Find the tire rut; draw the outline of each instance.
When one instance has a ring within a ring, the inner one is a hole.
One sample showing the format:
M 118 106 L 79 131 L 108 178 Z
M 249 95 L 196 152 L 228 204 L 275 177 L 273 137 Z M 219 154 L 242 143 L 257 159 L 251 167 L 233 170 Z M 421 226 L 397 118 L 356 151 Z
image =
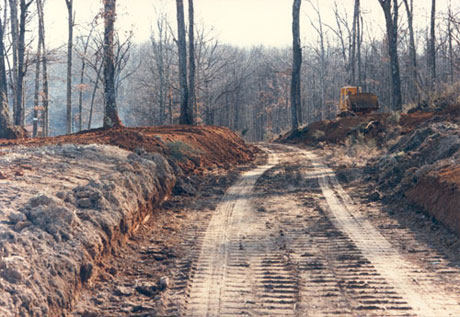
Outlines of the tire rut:
M 273 243 L 272 238 L 266 235 L 266 229 L 261 217 L 254 216 L 251 203 L 252 189 L 258 179 L 263 173 L 277 164 L 276 156 L 272 156 L 268 164 L 245 173 L 241 177 L 240 181 L 229 189 L 215 212 L 204 237 L 200 255 L 197 261 L 195 272 L 190 284 L 185 316 L 266 315 L 280 315 L 287 316 L 294 315 L 294 308 L 297 301 L 298 291 L 294 276 L 292 271 L 280 252 L 272 249 Z
M 313 168 L 328 206 L 328 216 L 335 227 L 344 232 L 363 254 L 379 275 L 381 275 L 384 283 L 388 284 L 388 288 L 394 290 L 403 301 L 393 302 L 387 309 L 402 309 L 392 304 L 407 302 L 407 306 L 401 308 L 413 311 L 417 316 L 458 316 L 460 312 L 460 307 L 456 296 L 451 296 L 440 288 L 435 277 L 405 259 L 391 244 L 368 220 L 366 216 L 358 211 L 351 199 L 338 182 L 333 171 L 323 164 L 319 158 L 309 151 L 300 150 L 302 155 L 312 162 Z M 372 300 L 369 304 L 382 303 L 382 299 L 378 301 Z
M 243 174 L 238 182 L 229 189 L 213 215 L 195 254 L 189 280 L 181 282 L 186 285 L 186 301 L 181 314 L 187 316 L 352 316 L 358 315 L 389 316 L 455 316 L 459 307 L 455 296 L 451 296 L 436 286 L 436 278 L 415 265 L 406 261 L 355 207 L 353 202 L 338 183 L 333 171 L 324 166 L 311 152 L 288 146 L 270 145 L 266 150 L 271 152 L 268 164 Z

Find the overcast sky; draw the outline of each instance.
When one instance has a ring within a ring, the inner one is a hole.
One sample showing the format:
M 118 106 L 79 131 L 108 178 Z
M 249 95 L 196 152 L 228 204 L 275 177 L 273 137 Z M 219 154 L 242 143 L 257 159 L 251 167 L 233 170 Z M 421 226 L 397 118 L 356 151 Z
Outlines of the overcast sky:
M 196 21 L 204 24 L 208 27 L 213 27 L 215 36 L 222 42 L 242 46 L 262 45 L 283 47 L 291 44 L 291 18 L 292 0 L 194 0 L 195 7 Z M 165 12 L 170 16 L 171 22 L 175 27 L 175 0 L 118 0 L 118 13 L 117 28 L 121 31 L 134 31 L 136 41 L 140 42 L 149 39 L 151 27 L 155 20 L 156 12 Z M 64 0 L 47 0 L 45 16 L 48 30 L 47 41 L 54 45 L 65 43 L 67 39 L 67 11 Z M 369 22 L 370 32 L 375 35 L 383 32 L 383 13 L 377 0 L 362 1 L 362 8 L 365 18 Z M 84 26 L 93 18 L 102 7 L 102 0 L 74 0 L 77 24 Z M 310 25 L 309 19 L 316 21 L 316 15 L 308 1 L 303 1 L 301 18 L 302 24 L 302 39 L 307 40 L 314 40 L 315 34 Z M 333 13 L 334 0 L 311 0 L 315 4 L 319 3 L 323 22 L 335 27 L 335 21 Z M 431 0 L 415 0 L 417 22 L 421 27 L 426 26 L 430 10 Z M 340 8 L 351 14 L 354 0 L 336 0 Z M 445 11 L 449 0 L 437 0 L 438 11 Z M 460 11 L 460 0 L 451 0 L 455 10 Z M 401 7 L 401 16 L 405 19 L 405 10 Z

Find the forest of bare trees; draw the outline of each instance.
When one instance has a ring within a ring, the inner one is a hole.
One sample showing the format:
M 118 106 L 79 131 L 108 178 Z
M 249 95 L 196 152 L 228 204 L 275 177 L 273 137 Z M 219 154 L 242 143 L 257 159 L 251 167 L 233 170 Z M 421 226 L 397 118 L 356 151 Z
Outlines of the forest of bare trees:
M 371 27 L 373 22 L 361 8 L 360 0 L 355 0 L 353 7 L 345 8 L 338 0 L 330 12 L 321 11 L 316 1 L 292 1 L 290 5 L 303 4 L 300 17 L 314 32 L 299 29 L 302 42 L 294 56 L 301 59 L 301 68 L 293 67 L 293 47 L 236 47 L 220 42 L 212 27 L 194 20 L 193 1 L 177 1 L 177 8 L 182 10 L 177 20 L 159 11 L 153 24 L 150 41 L 143 43 L 133 42 L 132 34 L 117 32 L 117 28 L 110 29 L 110 22 L 117 22 L 102 11 L 113 1 L 101 1 L 101 10 L 90 24 L 79 24 L 75 19 L 71 0 L 66 0 L 69 20 L 69 43 L 64 47 L 48 47 L 46 40 L 46 0 L 8 0 L 0 5 L 0 123 L 2 127 L 23 126 L 33 135 L 43 136 L 68 133 L 102 126 L 106 111 L 104 100 L 113 97 L 109 104 L 118 110 L 124 125 L 204 124 L 228 126 L 250 140 L 268 139 L 292 128 L 292 113 L 298 115 L 296 122 L 301 125 L 317 120 L 335 118 L 340 86 L 359 85 L 366 91 L 377 94 L 383 111 L 397 111 L 421 103 L 429 104 L 444 91 L 460 85 L 460 13 L 450 8 L 446 11 L 437 10 L 436 1 L 431 1 L 429 24 L 421 28 L 415 26 L 416 14 L 413 0 L 375 0 L 375 9 L 384 17 L 383 36 L 376 36 Z M 292 75 L 298 68 L 300 76 L 301 100 L 291 98 Z M 335 24 L 324 23 L 324 14 L 334 16 Z M 299 106 L 295 112 L 290 112 L 293 101 Z M 113 76 L 113 84 L 105 79 L 110 72 Z M 113 66 L 103 61 L 111 60 Z M 114 49 L 107 51 L 108 44 Z

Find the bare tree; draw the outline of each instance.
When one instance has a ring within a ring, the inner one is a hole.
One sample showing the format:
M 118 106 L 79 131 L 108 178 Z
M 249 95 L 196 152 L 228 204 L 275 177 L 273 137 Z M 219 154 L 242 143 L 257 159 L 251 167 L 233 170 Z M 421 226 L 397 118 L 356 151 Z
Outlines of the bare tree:
M 171 48 L 171 40 L 170 35 L 167 30 L 167 19 L 165 14 L 162 14 L 157 21 L 157 35 L 156 39 L 152 34 L 151 42 L 152 57 L 154 61 L 154 67 L 151 67 L 151 74 L 157 77 L 159 82 L 158 87 L 159 123 L 163 125 L 166 121 L 166 112 L 167 98 L 169 94 L 170 86 L 170 78 L 172 59 L 172 54 L 170 54 Z M 169 122 L 172 123 L 172 112 L 170 109 L 169 114 L 170 119 Z
M 0 17 L 0 138 L 6 138 L 10 136 L 10 131 L 12 131 L 13 126 L 10 118 L 8 100 L 7 101 L 6 71 L 4 59 L 5 58 L 4 53 L 5 52 L 3 38 L 4 38 L 3 25 Z
M 15 56 L 17 56 L 17 60 L 16 69 L 14 66 L 13 68 L 15 80 L 14 85 L 15 99 L 14 124 L 17 125 L 24 126 L 24 109 L 23 100 L 24 80 L 26 72 L 25 53 L 26 49 L 25 45 L 26 21 L 29 7 L 33 1 L 26 2 L 25 0 L 20 0 L 19 34 L 16 33 L 16 30 L 12 31 L 13 42 L 17 41 L 16 52 L 14 52 L 15 48 L 13 43 L 13 61 Z M 12 30 L 14 26 L 17 29 L 17 17 L 11 12 L 12 24 Z M 11 10 L 12 11 L 16 10 L 17 15 L 17 4 L 16 0 L 10 0 Z M 16 23 L 12 21 L 16 19 Z
M 436 8 L 436 0 L 432 0 L 431 14 L 430 23 L 430 37 L 428 45 L 428 62 L 430 74 L 430 89 L 434 89 L 436 85 L 436 60 L 435 37 L 435 30 Z
M 293 61 L 292 66 L 291 89 L 291 122 L 292 130 L 296 130 L 299 125 L 298 113 L 301 106 L 301 89 L 300 74 L 302 59 L 302 52 L 300 44 L 300 30 L 299 15 L 301 4 L 301 0 L 294 0 L 293 3 L 292 15 L 293 19 L 292 22 L 293 44 Z
M 42 121 L 42 136 L 48 136 L 49 118 L 49 97 L 48 74 L 47 64 L 48 60 L 45 42 L 45 30 L 44 19 L 43 2 L 39 0 L 37 3 L 38 14 L 39 24 L 39 40 L 43 54 L 42 59 L 42 86 L 43 90 L 42 97 L 42 106 L 43 110 Z
M 91 129 L 92 120 L 94 109 L 94 104 L 97 90 L 98 90 L 100 79 L 101 81 L 101 75 L 103 68 L 104 64 L 103 60 L 101 61 L 98 60 L 99 50 L 97 50 L 95 54 L 96 56 L 96 60 L 94 64 L 88 64 L 92 67 L 96 74 L 96 78 L 93 84 L 93 88 L 91 96 L 89 117 L 87 129 Z
M 403 0 L 405 5 L 407 15 L 409 32 L 409 54 L 410 64 L 409 69 L 411 80 L 409 86 L 409 90 L 412 98 L 417 98 L 418 93 L 417 90 L 417 56 L 415 44 L 415 36 L 413 24 L 413 0 Z
M 104 92 L 105 110 L 103 127 L 108 128 L 121 127 L 121 122 L 119 118 L 116 103 L 115 80 L 115 67 L 114 44 L 114 26 L 116 15 L 116 0 L 104 0 L 104 22 L 105 26 L 104 35 Z
M 325 33 L 323 30 L 323 24 L 321 14 L 319 7 L 319 2 L 316 6 L 310 1 L 311 6 L 316 13 L 317 17 L 318 27 L 315 23 L 311 22 L 312 27 L 317 31 L 319 38 L 319 48 L 318 57 L 320 62 L 319 69 L 320 82 L 319 83 L 320 97 L 320 101 L 319 103 L 321 119 L 325 109 L 325 104 L 326 76 L 326 58 L 325 37 Z M 354 61 L 354 57 L 353 62 L 352 68 L 355 68 Z M 355 76 L 353 71 L 353 78 Z
M 195 122 L 194 113 L 197 113 L 196 104 L 195 81 L 196 68 L 195 57 L 194 24 L 194 11 L 193 0 L 188 0 L 189 22 L 189 82 L 189 103 L 188 107 L 191 114 L 192 120 L 192 124 Z
M 388 51 L 390 59 L 391 73 L 391 84 L 392 90 L 391 99 L 392 109 L 395 111 L 402 110 L 402 105 L 401 84 L 399 62 L 397 46 L 398 42 L 397 38 L 398 16 L 398 0 L 378 0 L 383 10 L 385 18 L 386 26 L 386 30 L 388 45 Z
M 33 123 L 33 137 L 37 137 L 38 127 L 39 105 L 39 98 L 40 80 L 41 46 L 41 37 L 40 26 L 39 24 L 38 33 L 38 42 L 36 55 L 35 82 L 34 92 Z M 37 6 L 37 11 L 39 11 L 41 6 L 41 0 L 36 0 Z M 40 24 L 40 20 L 39 23 Z
M 350 81 L 352 85 L 357 85 L 356 74 L 356 67 L 357 57 L 360 53 L 359 54 L 360 36 L 360 0 L 355 0 L 354 9 L 353 19 L 352 34 L 352 40 L 351 51 L 349 57 L 350 59 L 351 79 Z
M 16 122 L 16 114 L 18 110 L 17 100 L 16 95 L 18 79 L 18 41 L 19 29 L 18 22 L 19 24 L 18 17 L 18 5 L 17 0 L 9 0 L 10 13 L 11 33 L 11 45 L 12 49 L 11 53 L 13 61 L 12 69 L 10 73 L 11 81 L 10 79 L 13 95 L 13 118 L 14 124 L 21 124 Z
M 183 0 L 176 0 L 177 13 L 178 33 L 178 39 L 177 41 L 179 57 L 179 78 L 181 94 L 181 102 L 179 124 L 193 124 L 193 109 L 190 109 L 189 96 L 189 91 L 187 81 L 187 52 L 186 41 L 185 26 L 184 15 Z
M 449 64 L 449 71 L 450 83 L 453 84 L 454 80 L 454 59 L 453 38 L 453 26 L 452 26 L 454 18 L 453 16 L 452 7 L 451 1 L 449 0 L 448 6 L 447 25 L 448 48 Z
M 66 111 L 66 133 L 69 134 L 72 132 L 72 61 L 73 39 L 73 28 L 74 24 L 73 15 L 73 0 L 65 0 L 68 11 L 68 32 L 67 55 L 67 88 Z
M 94 32 L 96 25 L 97 27 L 96 19 L 94 19 L 90 25 L 90 29 L 87 35 L 79 37 L 79 39 L 81 46 L 81 51 L 77 51 L 80 56 L 81 63 L 80 76 L 79 96 L 78 105 L 79 112 L 78 113 L 79 120 L 78 127 L 78 131 L 82 131 L 82 127 L 83 99 L 83 93 L 85 85 L 84 84 L 85 71 L 87 64 L 88 56 L 87 58 L 88 51 L 92 37 L 92 33 Z

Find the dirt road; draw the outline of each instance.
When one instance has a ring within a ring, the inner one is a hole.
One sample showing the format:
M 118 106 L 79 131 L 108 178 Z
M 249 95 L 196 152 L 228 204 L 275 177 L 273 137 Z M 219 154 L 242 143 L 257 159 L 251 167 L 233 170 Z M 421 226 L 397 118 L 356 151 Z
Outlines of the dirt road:
M 441 316 L 460 316 L 460 289 L 453 289 L 445 281 L 445 274 L 456 275 L 460 272 L 459 267 L 446 269 L 443 273 L 427 271 L 412 258 L 408 258 L 372 224 L 360 206 L 353 202 L 336 179 L 334 172 L 323 164 L 319 158 L 309 151 L 287 146 L 270 146 L 266 149 L 271 152 L 267 164 L 244 173 L 236 184 L 230 188 L 214 214 L 204 235 L 199 255 L 189 282 L 188 296 L 184 316 L 320 316 L 324 315 Z M 420 257 L 433 255 L 427 250 Z
M 82 297 L 74 316 L 288 316 L 460 316 L 460 264 L 437 241 L 453 240 L 443 229 L 421 214 L 417 214 L 417 226 L 404 225 L 404 216 L 383 210 L 379 202 L 369 202 L 360 188 L 342 187 L 331 169 L 312 151 L 281 145 L 261 144 L 262 148 L 268 153 L 265 163 L 247 170 L 239 176 L 235 172 L 229 177 L 222 175 L 211 176 L 205 181 L 196 181 L 198 191 L 196 197 L 174 196 L 164 209 L 157 212 L 140 233 L 132 238 L 127 249 L 116 256 L 107 271 L 118 273 L 100 278 Z M 163 275 L 170 277 L 167 290 L 156 290 L 155 281 Z

